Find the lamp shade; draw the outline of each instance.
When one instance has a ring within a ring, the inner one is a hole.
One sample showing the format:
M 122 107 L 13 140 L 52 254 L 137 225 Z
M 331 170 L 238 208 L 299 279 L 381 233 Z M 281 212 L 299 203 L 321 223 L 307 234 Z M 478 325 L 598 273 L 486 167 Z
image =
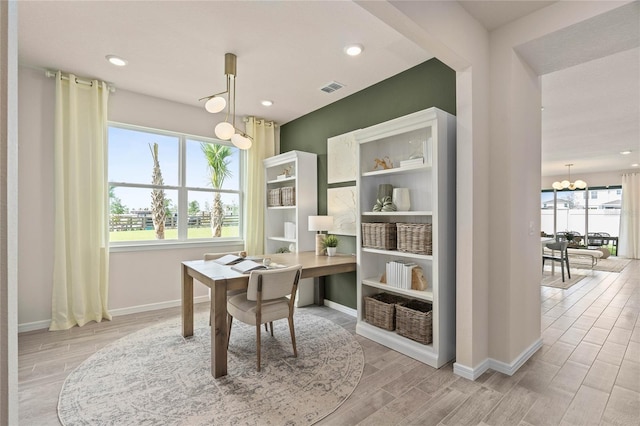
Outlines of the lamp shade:
M 213 113 L 217 113 L 223 111 L 226 106 L 226 102 L 225 98 L 218 96 L 212 96 L 205 104 L 205 108 L 208 112 Z
M 219 139 L 224 140 L 228 140 L 232 137 L 235 132 L 235 128 L 229 122 L 224 121 L 218 124 L 217 124 L 214 130 L 215 134 Z
M 333 228 L 334 219 L 333 216 L 308 216 L 308 231 L 327 231 Z
M 231 141 L 233 145 L 240 149 L 245 150 L 249 149 L 252 145 L 252 141 L 248 138 L 238 133 L 236 133 L 231 136 Z

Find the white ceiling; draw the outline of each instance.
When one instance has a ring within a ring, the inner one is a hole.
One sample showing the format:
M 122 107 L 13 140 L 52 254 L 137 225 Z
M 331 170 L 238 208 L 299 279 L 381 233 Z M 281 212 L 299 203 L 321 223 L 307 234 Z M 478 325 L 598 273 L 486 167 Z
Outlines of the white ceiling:
M 338 100 L 432 58 L 431 54 L 416 45 L 351 1 L 154 1 L 19 1 L 19 59 L 21 65 L 45 69 L 60 70 L 111 82 L 118 88 L 193 105 L 203 105 L 199 98 L 224 90 L 224 54 L 229 51 L 238 55 L 237 86 L 237 111 L 239 115 L 257 115 L 283 124 Z M 588 164 L 588 171 L 620 170 L 619 158 L 610 153 L 623 145 L 635 151 L 635 162 L 640 162 L 640 135 L 637 124 L 639 120 L 638 48 L 548 74 L 543 77 L 543 175 L 563 174 L 564 163 L 574 163 L 576 172 Z M 543 1 L 460 1 L 463 7 L 490 31 L 555 2 Z M 353 58 L 342 53 L 347 43 L 362 43 L 365 49 L 361 56 Z M 125 68 L 115 68 L 104 59 L 107 54 L 116 54 L 130 61 Z M 334 80 L 346 85 L 343 89 L 328 95 L 319 88 Z M 262 99 L 273 100 L 274 106 L 267 108 L 259 105 Z M 613 27 L 607 30 L 629 32 L 628 28 Z

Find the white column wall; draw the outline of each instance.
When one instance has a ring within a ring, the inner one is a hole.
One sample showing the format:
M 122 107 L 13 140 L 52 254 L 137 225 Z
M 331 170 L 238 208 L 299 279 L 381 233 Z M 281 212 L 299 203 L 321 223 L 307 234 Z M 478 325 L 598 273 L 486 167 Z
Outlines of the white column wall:
M 48 327 L 51 315 L 52 274 L 53 268 L 53 139 L 54 80 L 45 76 L 44 71 L 20 67 L 19 72 L 19 161 L 19 214 L 21 218 L 18 228 L 18 323 L 21 331 Z M 177 305 L 181 297 L 180 280 L 180 261 L 201 258 L 204 251 L 240 251 L 242 244 L 219 246 L 205 246 L 165 249 L 160 250 L 112 251 L 110 259 L 109 307 L 113 315 Z M 109 119 L 113 121 L 204 136 L 212 135 L 215 118 L 202 109 L 118 89 L 109 96 Z M 196 297 L 207 297 L 207 288 L 196 284 L 194 291 Z

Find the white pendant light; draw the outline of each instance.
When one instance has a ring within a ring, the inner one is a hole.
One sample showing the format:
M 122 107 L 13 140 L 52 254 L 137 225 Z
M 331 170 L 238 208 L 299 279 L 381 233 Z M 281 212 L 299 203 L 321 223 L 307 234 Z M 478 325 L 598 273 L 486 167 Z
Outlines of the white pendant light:
M 240 149 L 249 149 L 252 145 L 252 138 L 239 130 L 235 126 L 235 122 L 236 76 L 236 64 L 237 58 L 235 54 L 229 53 L 225 53 L 225 71 L 227 90 L 222 92 L 199 99 L 202 100 L 206 99 L 205 108 L 208 112 L 215 113 L 222 112 L 227 106 L 227 113 L 224 121 L 216 125 L 214 130 L 216 137 L 222 140 L 231 140 L 234 145 Z M 227 101 L 222 95 L 227 94 Z M 231 114 L 231 120 L 228 119 Z
M 215 134 L 219 139 L 224 140 L 228 140 L 235 134 L 235 129 L 233 125 L 225 121 L 217 124 L 214 130 Z
M 208 112 L 213 113 L 217 113 L 223 111 L 226 106 L 226 101 L 223 97 L 219 96 L 212 96 L 205 104 L 205 108 Z
M 251 148 L 252 144 L 252 140 L 247 137 L 246 137 L 239 133 L 236 133 L 231 136 L 231 141 L 237 148 L 245 150 Z
M 587 187 L 587 183 L 582 180 L 577 180 L 574 182 L 569 181 L 571 180 L 570 172 L 570 168 L 574 164 L 565 164 L 568 168 L 568 179 L 561 181 L 557 181 L 553 182 L 552 187 L 556 190 L 560 190 L 567 189 L 571 190 L 580 189 L 584 189 Z

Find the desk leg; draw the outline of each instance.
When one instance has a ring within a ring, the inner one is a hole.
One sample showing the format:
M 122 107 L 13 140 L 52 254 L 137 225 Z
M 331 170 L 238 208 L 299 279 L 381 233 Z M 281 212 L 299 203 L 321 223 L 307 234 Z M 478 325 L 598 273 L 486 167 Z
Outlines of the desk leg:
M 227 312 L 226 301 L 227 285 L 225 279 L 214 281 L 211 288 L 212 292 L 210 310 L 210 315 L 213 320 L 211 334 L 211 371 L 214 378 L 218 378 L 227 375 Z
M 314 304 L 322 306 L 324 305 L 325 283 L 325 279 L 324 275 L 319 277 L 315 278 L 314 295 Z
M 181 293 L 182 301 L 182 333 L 183 337 L 188 337 L 193 335 L 193 315 L 194 317 L 193 308 L 193 277 L 188 274 L 187 268 L 183 263 L 182 268 L 182 289 Z

